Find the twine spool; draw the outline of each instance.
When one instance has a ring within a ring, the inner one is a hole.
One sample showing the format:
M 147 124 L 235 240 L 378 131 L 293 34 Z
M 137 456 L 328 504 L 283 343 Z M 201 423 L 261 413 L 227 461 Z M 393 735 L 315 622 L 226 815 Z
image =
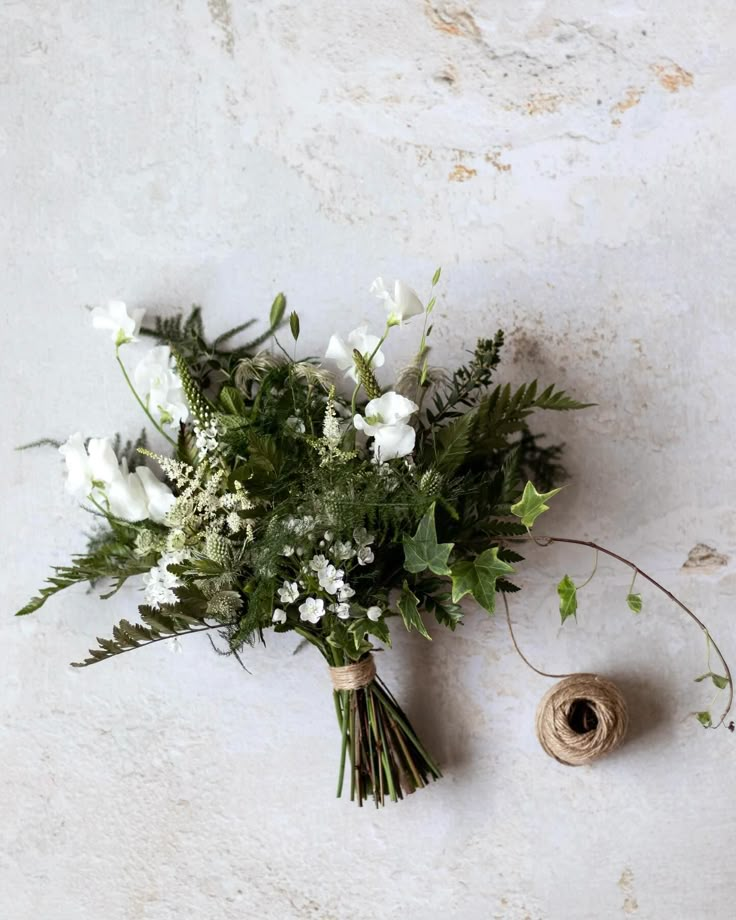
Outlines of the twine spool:
M 565 765 L 576 766 L 591 762 L 614 750 L 624 739 L 628 725 L 628 710 L 621 692 L 611 681 L 593 674 L 582 673 L 568 676 L 553 686 L 540 701 L 536 716 L 536 731 L 540 744 L 547 754 Z
M 331 678 L 334 690 L 338 691 L 347 690 L 358 690 L 370 684 L 376 676 L 376 669 L 373 655 L 369 654 L 359 661 L 345 666 L 329 668 Z

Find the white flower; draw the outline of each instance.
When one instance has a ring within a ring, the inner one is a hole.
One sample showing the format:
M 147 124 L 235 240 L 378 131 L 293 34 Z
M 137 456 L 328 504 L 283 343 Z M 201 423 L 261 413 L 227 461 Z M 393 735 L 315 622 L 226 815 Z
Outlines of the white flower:
M 366 614 L 367 618 L 374 622 L 378 621 L 382 615 L 382 609 L 377 606 L 371 606 L 366 610 Z
M 384 306 L 388 314 L 388 326 L 399 325 L 405 320 L 424 312 L 424 307 L 416 293 L 402 281 L 398 280 L 394 281 L 394 288 L 393 297 L 388 291 L 382 278 L 378 276 L 371 285 L 370 291 L 384 301 Z
M 137 471 L 129 474 L 127 467 L 127 462 L 123 460 L 119 475 L 106 485 L 105 490 L 110 513 L 114 516 L 126 521 L 133 522 L 143 520 L 149 516 L 149 511 L 146 493 L 141 477 L 137 475 Z
M 168 346 L 158 346 L 151 349 L 140 361 L 133 372 L 136 389 L 150 411 L 162 424 L 177 427 L 188 418 L 189 412 L 180 378 L 175 369 L 175 364 Z
M 323 537 L 324 535 L 324 539 L 327 543 L 331 543 L 333 539 L 334 534 L 330 531 L 325 531 Z
M 283 547 L 281 551 L 281 555 L 288 557 L 293 555 L 295 551 L 294 547 L 288 544 Z
M 287 604 L 291 603 L 297 600 L 299 595 L 299 589 L 296 582 L 292 582 L 284 581 L 282 588 L 277 589 L 277 592 L 282 603 Z
M 162 604 L 175 604 L 179 601 L 173 589 L 183 584 L 177 576 L 168 570 L 168 565 L 181 563 L 187 555 L 183 552 L 169 552 L 162 555 L 157 566 L 152 568 L 143 576 L 145 604 L 157 610 Z
M 67 468 L 67 490 L 80 500 L 92 496 L 96 501 L 104 503 L 111 514 L 124 520 L 133 522 L 149 518 L 161 523 L 174 501 L 174 497 L 169 488 L 157 479 L 146 466 L 139 467 L 134 473 L 129 473 L 126 462 L 119 464 L 109 438 L 90 439 L 85 450 L 83 438 L 80 433 L 75 433 L 59 449 L 65 459 Z
M 291 416 L 286 419 L 286 426 L 296 432 L 301 434 L 305 433 L 305 425 L 303 420 L 295 416 Z
M 64 458 L 66 465 L 66 488 L 68 492 L 78 499 L 82 500 L 88 496 L 92 488 L 92 478 L 88 454 L 81 433 L 77 432 L 69 437 L 67 441 L 58 448 Z
M 355 551 L 350 541 L 336 541 L 332 550 L 335 558 L 339 561 L 347 560 L 351 558 L 355 555 Z
M 339 603 L 330 605 L 329 609 L 336 614 L 338 618 L 343 619 L 348 619 L 350 614 L 350 605 L 346 603 L 343 602 Z
M 353 534 L 354 539 L 359 546 L 367 546 L 374 542 L 374 536 L 369 534 L 368 533 L 365 527 L 358 527 L 354 529 Z
M 129 312 L 125 302 L 111 300 L 106 308 L 101 307 L 95 308 L 92 312 L 92 322 L 94 327 L 98 329 L 106 329 L 111 331 L 111 337 L 116 347 L 126 343 L 136 341 L 142 320 L 145 313 L 145 309 L 135 309 Z
M 349 584 L 346 583 L 339 587 L 337 593 L 337 597 L 339 602 L 343 602 L 348 600 L 354 596 L 356 592 Z
M 356 350 L 367 359 L 373 355 L 371 366 L 375 368 L 379 368 L 384 365 L 385 357 L 380 349 L 373 354 L 380 341 L 380 337 L 367 333 L 367 326 L 363 325 L 349 332 L 347 345 L 342 338 L 336 335 L 331 335 L 325 355 L 329 360 L 333 360 L 342 371 L 356 383 L 358 382 L 358 375 L 352 351 Z
M 365 408 L 365 418 L 357 413 L 353 419 L 356 429 L 363 431 L 374 438 L 373 445 L 374 456 L 380 464 L 391 459 L 405 456 L 413 451 L 415 440 L 415 431 L 407 422 L 410 416 L 418 410 L 418 406 L 407 398 L 393 391 L 388 391 L 378 398 L 369 401 Z
M 163 523 L 166 515 L 174 503 L 175 498 L 170 488 L 156 477 L 148 467 L 142 465 L 136 468 L 135 473 L 140 480 L 144 490 L 149 518 L 158 523 Z
M 274 623 L 281 624 L 285 623 L 287 619 L 286 611 L 280 608 L 276 608 L 273 612 L 272 620 Z
M 309 567 L 315 572 L 319 572 L 323 569 L 329 564 L 329 560 L 325 556 L 321 554 L 317 554 L 312 557 L 309 563 Z
M 335 594 L 344 584 L 343 578 L 344 576 L 344 571 L 340 569 L 336 569 L 335 565 L 329 564 L 318 571 L 318 578 L 320 586 L 329 594 Z
M 375 557 L 373 552 L 369 546 L 361 546 L 357 554 L 357 560 L 360 565 L 367 565 L 373 562 Z
M 325 612 L 323 600 L 319 598 L 307 597 L 305 601 L 299 606 L 300 620 L 316 624 L 321 619 Z

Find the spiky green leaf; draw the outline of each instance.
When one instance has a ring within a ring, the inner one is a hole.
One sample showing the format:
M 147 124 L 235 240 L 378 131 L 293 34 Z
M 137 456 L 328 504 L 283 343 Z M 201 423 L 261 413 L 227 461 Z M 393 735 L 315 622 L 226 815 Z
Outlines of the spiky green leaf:
M 462 561 L 454 563 L 452 567 L 452 599 L 455 604 L 469 593 L 480 606 L 490 613 L 495 611 L 495 595 L 499 578 L 514 571 L 513 566 L 498 557 L 499 547 L 492 547 L 478 555 L 475 559 Z

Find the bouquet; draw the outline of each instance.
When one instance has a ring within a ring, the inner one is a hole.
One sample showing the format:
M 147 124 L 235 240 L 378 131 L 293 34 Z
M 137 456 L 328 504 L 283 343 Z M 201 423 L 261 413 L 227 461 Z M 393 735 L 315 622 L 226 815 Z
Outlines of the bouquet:
M 245 344 L 235 344 L 251 323 L 245 322 L 211 340 L 205 335 L 200 308 L 142 327 L 143 313 L 117 301 L 91 312 L 93 325 L 111 334 L 118 366 L 163 448 L 151 450 L 145 431 L 135 443 L 73 434 L 59 449 L 66 464 L 68 491 L 83 502 L 97 523 L 86 550 L 55 571 L 41 591 L 19 613 L 32 614 L 51 596 L 78 582 L 105 583 L 108 598 L 132 577 L 142 580 L 143 600 L 136 617 L 121 620 L 77 668 L 161 641 L 201 632 L 220 634 L 225 652 L 239 659 L 244 646 L 264 642 L 267 633 L 294 633 L 320 653 L 329 668 L 340 737 L 338 796 L 348 780 L 352 800 L 395 801 L 440 777 L 440 769 L 377 672 L 373 652 L 390 646 L 392 625 L 429 637 L 426 618 L 454 631 L 462 621 L 465 597 L 492 615 L 498 593 L 516 592 L 515 567 L 523 559 L 518 547 L 559 489 L 561 447 L 544 445 L 527 425 L 532 412 L 579 410 L 586 406 L 554 386 L 541 387 L 534 381 L 515 388 L 495 381 L 504 341 L 503 332 L 479 340 L 463 365 L 450 373 L 429 364 L 437 270 L 426 303 L 401 280 L 388 288 L 379 277 L 371 287 L 386 311 L 377 334 L 362 326 L 328 341 L 324 359 L 296 356 L 301 321 L 280 293 L 273 302 L 267 331 Z M 415 360 L 397 373 L 385 367 L 395 336 L 416 334 Z M 563 620 L 576 611 L 576 587 L 566 575 L 558 587 Z M 157 341 L 130 372 L 127 359 L 131 343 L 145 335 Z M 631 584 L 629 607 L 642 609 Z

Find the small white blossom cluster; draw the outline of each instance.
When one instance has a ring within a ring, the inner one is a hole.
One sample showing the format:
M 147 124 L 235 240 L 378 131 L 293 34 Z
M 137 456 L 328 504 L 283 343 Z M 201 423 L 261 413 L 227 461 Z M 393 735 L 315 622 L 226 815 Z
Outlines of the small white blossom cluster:
M 353 541 L 333 541 L 333 534 L 326 531 L 319 547 L 324 547 L 325 552 L 315 553 L 307 563 L 302 566 L 301 577 L 298 581 L 285 580 L 277 591 L 282 607 L 275 608 L 272 619 L 275 624 L 286 624 L 288 613 L 284 608 L 296 604 L 303 595 L 303 602 L 298 605 L 299 620 L 316 625 L 328 611 L 333 613 L 340 619 L 347 619 L 355 612 L 350 602 L 356 593 L 347 580 L 345 569 L 337 566 L 330 558 L 338 562 L 347 562 L 354 559 L 359 566 L 367 565 L 375 560 L 371 545 L 373 538 L 364 528 L 356 528 L 353 533 Z M 307 516 L 302 519 L 293 519 L 293 525 L 300 530 L 313 527 L 313 518 Z M 377 621 L 383 613 L 379 606 L 371 606 L 364 613 L 370 620 Z M 285 555 L 293 555 L 293 547 L 285 547 L 291 551 Z
M 146 604 L 154 609 L 159 609 L 161 605 L 172 605 L 178 602 L 174 589 L 182 585 L 181 580 L 173 573 L 169 571 L 168 566 L 172 564 L 179 564 L 189 557 L 185 551 L 171 551 L 163 554 L 156 566 L 143 576 L 144 592 L 144 600 Z

